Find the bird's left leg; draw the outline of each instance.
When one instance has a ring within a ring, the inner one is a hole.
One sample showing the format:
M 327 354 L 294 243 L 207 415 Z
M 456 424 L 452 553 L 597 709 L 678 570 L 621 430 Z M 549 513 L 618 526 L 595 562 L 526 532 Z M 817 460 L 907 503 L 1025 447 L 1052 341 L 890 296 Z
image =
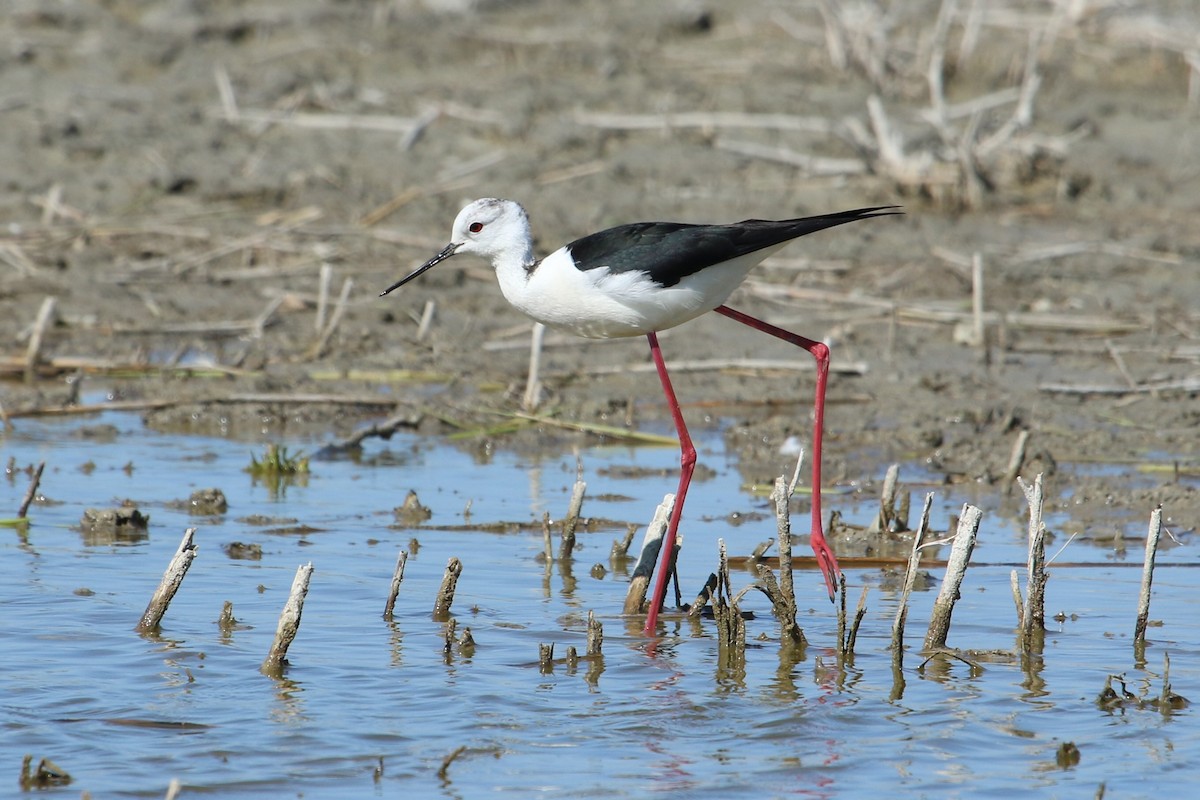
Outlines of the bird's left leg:
M 812 445 L 812 508 L 811 543 L 818 565 L 822 571 L 829 595 L 833 600 L 840 570 L 836 558 L 824 535 L 821 505 L 821 476 L 823 425 L 825 398 L 829 367 L 829 348 L 824 343 L 803 337 L 723 305 L 714 309 L 717 313 L 806 350 L 815 358 L 817 370 L 814 406 L 814 427 Z

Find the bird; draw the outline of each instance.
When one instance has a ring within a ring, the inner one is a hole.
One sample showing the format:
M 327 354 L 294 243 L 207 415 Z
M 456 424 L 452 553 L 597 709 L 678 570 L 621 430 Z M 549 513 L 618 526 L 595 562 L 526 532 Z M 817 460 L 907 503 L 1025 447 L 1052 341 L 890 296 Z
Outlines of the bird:
M 386 296 L 448 259 L 470 253 L 491 261 L 503 296 L 519 311 L 548 327 L 588 338 L 646 337 L 680 442 L 680 477 L 664 541 L 673 544 L 660 549 L 656 581 L 643 631 L 653 636 L 673 568 L 678 526 L 697 458 L 656 334 L 712 311 L 805 350 L 817 361 L 812 448 L 812 494 L 810 542 L 832 601 L 841 570 L 824 534 L 820 498 L 823 421 L 829 362 L 828 346 L 728 307 L 725 303 L 756 265 L 798 237 L 852 222 L 903 213 L 898 206 L 879 206 L 784 220 L 749 219 L 731 224 L 700 224 L 676 222 L 640 222 L 620 225 L 573 240 L 540 260 L 535 256 L 530 218 L 521 204 L 509 199 L 485 198 L 468 203 L 455 218 L 449 243 L 433 257 L 380 293 Z

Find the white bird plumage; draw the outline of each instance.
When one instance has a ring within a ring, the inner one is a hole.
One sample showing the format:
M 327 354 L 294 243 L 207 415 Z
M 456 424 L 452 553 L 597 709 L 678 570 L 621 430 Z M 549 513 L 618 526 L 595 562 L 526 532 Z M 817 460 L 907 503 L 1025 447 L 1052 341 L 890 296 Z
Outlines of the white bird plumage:
M 821 442 L 829 353 L 827 345 L 774 326 L 723 305 L 753 267 L 798 236 L 870 217 L 901 213 L 893 207 L 877 207 L 789 220 L 748 220 L 728 225 L 699 225 L 654 222 L 623 225 L 583 237 L 560 248 L 539 262 L 535 256 L 529 217 L 521 205 L 511 200 L 488 198 L 473 201 L 459 212 L 454 222 L 450 243 L 431 259 L 381 293 L 388 294 L 444 260 L 461 253 L 472 253 L 490 261 L 507 302 L 528 316 L 548 326 L 593 339 L 646 335 L 679 436 L 681 448 L 681 475 L 664 541 L 675 542 L 683 504 L 697 458 L 658 345 L 657 332 L 679 325 L 710 310 L 809 351 L 817 363 L 812 446 L 812 514 L 811 543 L 832 601 L 839 570 L 836 557 L 825 540 L 821 514 Z M 675 549 L 667 546 L 659 560 L 658 576 L 644 629 L 653 632 L 673 566 Z
M 635 270 L 612 271 L 604 267 L 582 270 L 577 268 L 568 245 L 560 248 L 539 262 L 534 256 L 529 218 L 523 207 L 515 201 L 489 198 L 474 201 L 460 211 L 454 223 L 450 240 L 455 253 L 472 253 L 492 262 L 502 293 L 512 306 L 546 326 L 589 338 L 633 337 L 670 328 L 695 318 L 725 302 L 754 266 L 787 243 L 782 243 L 706 268 L 669 287 L 658 284 L 647 273 Z

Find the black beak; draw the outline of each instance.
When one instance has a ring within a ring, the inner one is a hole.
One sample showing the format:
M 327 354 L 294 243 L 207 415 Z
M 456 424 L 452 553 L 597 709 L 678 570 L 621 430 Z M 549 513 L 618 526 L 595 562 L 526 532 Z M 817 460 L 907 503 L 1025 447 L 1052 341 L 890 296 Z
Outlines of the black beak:
M 442 261 L 447 259 L 454 255 L 460 244 L 450 243 L 445 248 L 423 265 L 415 270 L 411 273 L 390 286 L 379 295 L 384 296 L 413 280 Z

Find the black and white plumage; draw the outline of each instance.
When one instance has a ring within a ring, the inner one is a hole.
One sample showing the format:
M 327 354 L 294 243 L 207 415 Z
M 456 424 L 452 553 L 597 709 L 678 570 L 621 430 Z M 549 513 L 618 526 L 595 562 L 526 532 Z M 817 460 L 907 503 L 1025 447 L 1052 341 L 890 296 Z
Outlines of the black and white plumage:
M 574 240 L 540 261 L 535 258 L 529 219 L 524 209 L 515 201 L 490 198 L 474 201 L 460 211 L 454 223 L 450 243 L 434 257 L 381 293 L 386 295 L 443 261 L 460 253 L 472 253 L 491 260 L 504 296 L 518 310 L 550 327 L 595 339 L 646 335 L 681 445 L 681 473 L 664 541 L 674 544 L 697 457 L 658 344 L 657 333 L 712 311 L 809 351 L 817 365 L 812 446 L 812 521 L 810 541 L 832 601 L 840 569 L 824 535 L 821 511 L 821 468 L 824 401 L 829 367 L 829 348 L 824 343 L 787 331 L 723 305 L 753 267 L 789 242 L 804 235 L 851 222 L 902 213 L 891 205 L 781 221 L 751 220 L 724 225 L 651 222 L 622 225 Z M 674 547 L 663 547 L 659 557 L 657 579 L 647 610 L 645 632 L 654 633 L 674 563 Z
M 393 291 L 453 254 L 474 253 L 492 261 L 505 299 L 526 315 L 553 328 L 590 338 L 610 338 L 643 335 L 677 326 L 723 304 L 756 265 L 794 239 L 824 229 L 876 216 L 898 213 L 891 207 L 878 207 L 782 221 L 751 220 L 725 225 L 648 222 L 623 225 L 585 236 L 560 248 L 539 262 L 534 258 L 529 220 L 525 210 L 515 201 L 490 198 L 474 201 L 461 211 L 454 222 L 450 244 L 438 255 L 382 293 Z

